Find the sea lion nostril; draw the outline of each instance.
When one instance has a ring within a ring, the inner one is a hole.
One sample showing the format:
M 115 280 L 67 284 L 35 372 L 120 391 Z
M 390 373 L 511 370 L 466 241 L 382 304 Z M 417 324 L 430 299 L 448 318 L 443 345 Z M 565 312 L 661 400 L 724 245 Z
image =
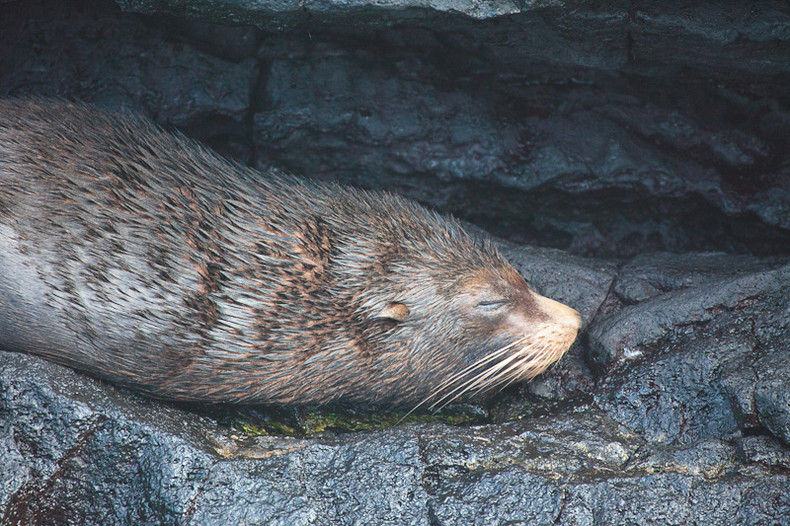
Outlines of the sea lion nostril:
M 558 325 L 565 326 L 571 328 L 579 329 L 581 325 L 581 316 L 578 311 L 561 303 L 546 297 L 534 294 L 535 300 L 540 310 L 546 314 L 552 321 Z

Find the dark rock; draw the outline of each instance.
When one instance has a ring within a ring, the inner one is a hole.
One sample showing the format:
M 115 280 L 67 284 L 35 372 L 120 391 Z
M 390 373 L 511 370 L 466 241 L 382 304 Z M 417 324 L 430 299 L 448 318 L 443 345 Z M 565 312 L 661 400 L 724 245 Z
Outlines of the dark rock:
M 786 346 L 781 353 L 775 353 L 773 362 L 766 371 L 762 371 L 754 388 L 754 397 L 755 409 L 761 423 L 775 436 L 790 447 L 790 364 L 787 359 L 790 355 L 790 348 Z
M 713 286 L 718 282 L 731 280 L 735 277 L 771 269 L 782 264 L 783 260 L 763 260 L 752 257 L 718 253 L 685 254 L 681 256 L 674 254 L 651 253 L 633 258 L 619 269 L 612 291 L 626 304 L 634 304 L 666 292 L 704 286 Z
M 127 10 L 193 16 L 189 21 L 117 13 L 111 4 L 97 0 L 77 5 L 34 0 L 7 4 L 0 50 L 0 94 L 57 94 L 142 109 L 165 124 L 176 125 L 224 152 L 262 166 L 374 188 L 393 189 L 468 220 L 508 239 L 565 249 L 585 256 L 630 257 L 648 250 L 717 250 L 764 255 L 790 253 L 789 101 L 782 87 L 790 72 L 790 12 L 786 6 L 763 1 L 748 9 L 733 1 L 711 7 L 682 2 L 633 6 L 621 2 L 593 5 L 565 2 L 542 4 L 398 3 L 385 7 L 368 3 L 251 3 L 194 2 L 185 11 L 183 2 L 119 2 Z M 242 20 L 265 28 L 218 26 L 195 17 L 237 24 Z M 354 25 L 343 22 L 353 11 Z
M 350 524 L 367 523 L 428 524 L 491 524 L 506 519 L 514 523 L 589 524 L 594 516 L 601 524 L 629 524 L 641 520 L 648 524 L 686 524 L 695 517 L 706 517 L 709 524 L 726 524 L 733 516 L 742 524 L 778 524 L 790 518 L 786 497 L 789 482 L 786 473 L 771 471 L 786 464 L 782 448 L 754 438 L 742 440 L 738 448 L 713 439 L 684 447 L 647 448 L 641 438 L 621 432 L 605 414 L 590 408 L 493 426 L 457 427 L 435 424 L 397 427 L 381 431 L 307 439 L 246 440 L 245 455 L 229 455 L 225 446 L 242 440 L 204 416 L 128 394 L 100 382 L 33 357 L 0 352 L 0 413 L 4 475 L 8 476 L 0 494 L 3 524 L 99 523 L 104 524 Z
M 0 418 L 7 433 L 3 438 L 3 450 L 11 452 L 10 459 L 24 459 L 24 469 L 15 469 L 14 486 L 0 496 L 4 524 L 43 524 L 88 523 L 123 524 L 143 523 L 158 518 L 164 523 L 174 523 L 195 496 L 196 482 L 204 479 L 215 459 L 204 451 L 187 445 L 209 424 L 199 418 L 176 418 L 180 413 L 160 404 L 127 396 L 94 380 L 31 357 L 2 353 L 0 384 Z
M 738 358 L 742 355 L 720 357 L 718 345 L 712 344 L 695 352 L 687 352 L 661 360 L 643 364 L 626 372 L 623 376 L 606 383 L 596 396 L 596 403 L 614 419 L 633 432 L 654 443 L 688 443 L 707 438 L 727 438 L 740 429 L 726 392 L 720 384 L 718 369 L 722 360 Z
M 596 372 L 612 367 L 621 374 L 610 374 L 600 382 L 595 398 L 598 405 L 627 428 L 656 443 L 690 443 L 707 438 L 726 438 L 743 430 L 759 430 L 762 426 L 787 443 L 788 412 L 786 359 L 788 355 L 786 313 L 790 295 L 788 265 L 765 271 L 768 262 L 752 262 L 753 273 L 747 275 L 742 258 L 733 258 L 731 266 L 723 256 L 715 256 L 723 265 L 718 272 L 708 267 L 706 274 L 699 274 L 699 256 L 678 256 L 675 262 L 691 263 L 687 277 L 678 274 L 670 289 L 680 284 L 682 288 L 660 294 L 601 319 L 589 330 L 590 358 Z M 760 339 L 754 327 L 763 327 Z M 632 364 L 626 372 L 623 367 L 627 361 Z
M 12 13 L 0 16 L 0 88 L 0 94 L 56 96 L 88 101 L 110 108 L 134 109 L 169 127 L 178 126 L 215 145 L 219 136 L 227 143 L 228 136 L 240 135 L 245 129 L 244 119 L 248 116 L 252 90 L 258 75 L 258 64 L 252 57 L 239 57 L 233 62 L 199 51 L 197 46 L 183 43 L 180 35 L 171 29 L 173 24 L 151 24 L 137 16 L 120 17 L 110 3 L 92 0 L 78 3 L 16 2 L 5 8 Z M 247 39 L 249 31 L 242 29 L 226 29 L 220 36 L 235 32 L 239 39 Z
M 0 353 L 0 417 L 5 431 L 2 450 L 9 453 L 3 468 L 15 483 L 4 485 L 0 500 L 4 524 L 90 523 L 97 524 L 223 524 L 262 523 L 272 524 L 337 523 L 351 517 L 377 523 L 424 516 L 425 498 L 419 492 L 421 472 L 417 439 L 412 432 L 393 430 L 376 436 L 362 435 L 329 443 L 296 441 L 295 451 L 283 456 L 264 451 L 259 460 L 224 460 L 218 453 L 216 435 L 224 432 L 202 417 L 124 393 L 74 372 L 24 355 Z
M 185 19 L 171 16 L 160 21 L 161 28 L 167 35 L 169 39 L 183 42 L 186 46 L 195 47 L 205 54 L 216 56 L 229 61 L 238 62 L 254 57 L 256 54 L 262 38 L 261 32 L 256 28 L 249 26 L 227 25 L 215 24 L 196 19 Z
M 776 467 L 785 470 L 790 470 L 790 449 L 784 447 L 773 438 L 766 436 L 747 436 L 737 441 L 737 452 L 743 460 L 761 464 L 767 467 Z
M 704 516 L 705 523 L 713 525 L 740 524 L 780 524 L 788 508 L 779 492 L 771 487 L 772 483 L 787 484 L 786 478 L 780 477 L 766 483 L 747 478 L 708 481 L 682 474 L 672 473 L 611 478 L 567 487 L 560 481 L 546 481 L 515 468 L 481 475 L 476 494 L 459 492 L 441 501 L 435 514 L 438 524 L 455 524 L 454 517 L 462 516 L 464 524 L 496 524 L 499 518 L 508 519 L 510 524 L 531 524 L 542 523 L 568 525 L 591 524 L 646 525 L 686 525 Z M 530 487 L 534 496 L 519 502 L 514 501 L 515 487 Z M 536 507 L 542 505 L 541 513 L 534 513 Z M 442 514 L 447 512 L 452 518 L 446 519 Z M 651 495 L 646 503 L 644 495 Z M 766 491 L 770 497 L 764 501 Z
M 787 58 L 776 44 L 787 41 L 789 36 L 787 30 L 790 19 L 785 6 L 769 1 L 761 1 L 745 4 L 736 2 L 728 3 L 726 9 L 722 9 L 723 5 L 702 4 L 686 0 L 674 0 L 666 3 L 642 3 L 633 11 L 629 21 L 629 32 L 633 42 L 630 52 L 634 62 L 644 64 L 661 64 L 674 69 L 702 69 L 731 71 L 734 66 L 743 73 L 765 74 L 766 63 L 772 63 L 776 75 L 789 72 Z
M 311 41 L 281 36 L 266 39 L 260 55 L 270 66 L 255 124 L 260 166 L 275 164 L 312 177 L 335 179 L 374 188 L 388 187 L 482 225 L 497 234 L 516 241 L 540 242 L 586 255 L 631 256 L 647 249 L 714 249 L 762 254 L 787 253 L 790 202 L 784 144 L 790 132 L 785 106 L 766 99 L 764 105 L 749 103 L 726 89 L 711 90 L 707 79 L 695 79 L 693 74 L 650 79 L 589 69 L 577 70 L 545 65 L 515 66 L 510 74 L 500 61 L 526 59 L 504 50 L 487 65 L 459 59 L 457 36 L 410 29 L 398 37 L 395 29 L 346 39 L 316 31 Z M 534 35 L 525 35 L 520 49 L 534 49 Z M 418 54 L 402 38 L 406 34 L 422 45 Z
M 707 282 L 693 274 L 683 280 L 687 283 L 699 282 L 699 286 L 676 290 L 653 297 L 632 306 L 628 306 L 601 320 L 589 331 L 590 359 L 596 366 L 607 367 L 623 361 L 642 357 L 659 344 L 665 344 L 686 334 L 694 333 L 696 326 L 701 328 L 724 315 L 734 314 L 737 322 L 749 325 L 744 329 L 752 340 L 750 319 L 739 315 L 742 311 L 752 315 L 751 305 L 755 303 L 763 316 L 769 316 L 786 304 L 788 297 L 787 281 L 790 276 L 790 266 L 785 265 L 773 270 L 759 270 L 768 263 L 755 263 L 754 272 L 747 274 L 737 267 L 737 257 L 731 277 Z M 696 257 L 692 257 L 692 265 L 698 261 Z M 726 264 L 726 258 L 720 262 Z

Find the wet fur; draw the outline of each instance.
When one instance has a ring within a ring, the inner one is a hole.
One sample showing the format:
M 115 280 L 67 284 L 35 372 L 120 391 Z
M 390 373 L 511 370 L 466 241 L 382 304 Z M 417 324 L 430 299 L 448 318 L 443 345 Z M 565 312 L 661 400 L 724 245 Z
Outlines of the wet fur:
M 351 402 L 417 404 L 447 391 L 442 382 L 457 374 L 456 384 L 480 372 L 469 367 L 513 341 L 484 319 L 458 324 L 454 297 L 488 276 L 517 283 L 520 277 L 488 242 L 468 236 L 456 222 L 397 196 L 313 183 L 279 175 L 272 176 L 229 162 L 184 137 L 166 133 L 139 117 L 106 113 L 87 105 L 37 100 L 0 101 L 0 336 L 0 348 L 33 353 L 162 399 L 252 403 L 324 403 L 339 399 Z M 539 322 L 547 317 L 521 293 L 521 307 Z M 486 392 L 515 377 L 511 375 L 487 387 Z

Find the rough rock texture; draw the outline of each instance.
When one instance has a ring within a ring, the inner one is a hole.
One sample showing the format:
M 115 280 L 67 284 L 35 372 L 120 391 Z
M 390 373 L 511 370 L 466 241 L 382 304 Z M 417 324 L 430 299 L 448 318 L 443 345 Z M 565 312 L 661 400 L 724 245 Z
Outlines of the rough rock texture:
M 219 21 L 254 20 L 263 28 L 216 26 L 204 21 L 119 13 L 116 4 L 101 0 L 73 3 L 30 0 L 4 4 L 0 48 L 0 94 L 57 94 L 142 110 L 167 125 L 176 125 L 225 153 L 259 165 L 371 187 L 394 189 L 480 225 L 503 238 L 569 250 L 580 255 L 631 257 L 647 250 L 710 250 L 767 255 L 790 254 L 790 95 L 790 6 L 775 2 L 724 2 L 712 7 L 690 2 L 623 3 L 544 2 L 514 4 L 515 15 L 467 17 L 424 2 L 384 9 L 375 3 L 305 2 L 294 15 L 294 3 L 232 2 L 228 11 L 217 7 L 224 2 L 119 2 L 124 9 L 210 16 Z M 472 3 L 468 5 L 500 12 L 506 3 Z M 241 18 L 238 9 L 250 13 L 258 7 L 269 14 Z M 343 16 L 365 5 L 349 24 Z M 286 24 L 280 19 L 297 15 L 298 23 Z
M 408 423 L 357 433 L 341 426 L 319 432 L 263 436 L 227 423 L 233 408 L 178 407 L 141 398 L 39 359 L 0 351 L 0 524 L 337 524 L 790 525 L 790 90 L 790 6 L 781 2 L 475 2 L 352 2 L 90 1 L 22 0 L 0 3 L 0 95 L 54 95 L 143 112 L 251 165 L 404 193 L 500 236 L 507 256 L 540 292 L 576 307 L 583 315 L 584 333 L 558 366 L 528 385 L 516 386 L 474 412 L 484 424 Z

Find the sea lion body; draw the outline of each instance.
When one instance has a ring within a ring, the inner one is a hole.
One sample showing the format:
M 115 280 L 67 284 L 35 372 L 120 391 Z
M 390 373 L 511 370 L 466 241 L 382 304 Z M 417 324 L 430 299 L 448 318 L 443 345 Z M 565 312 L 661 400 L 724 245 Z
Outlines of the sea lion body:
M 506 382 L 533 377 L 559 358 L 573 342 L 580 324 L 576 311 L 535 294 L 489 242 L 470 236 L 455 222 L 398 196 L 306 182 L 292 177 L 260 173 L 225 160 L 184 137 L 164 132 L 140 117 L 105 112 L 87 105 L 28 99 L 0 101 L 0 348 L 38 355 L 157 398 L 186 401 L 289 404 L 325 403 L 335 400 L 363 403 L 413 404 L 491 392 Z

